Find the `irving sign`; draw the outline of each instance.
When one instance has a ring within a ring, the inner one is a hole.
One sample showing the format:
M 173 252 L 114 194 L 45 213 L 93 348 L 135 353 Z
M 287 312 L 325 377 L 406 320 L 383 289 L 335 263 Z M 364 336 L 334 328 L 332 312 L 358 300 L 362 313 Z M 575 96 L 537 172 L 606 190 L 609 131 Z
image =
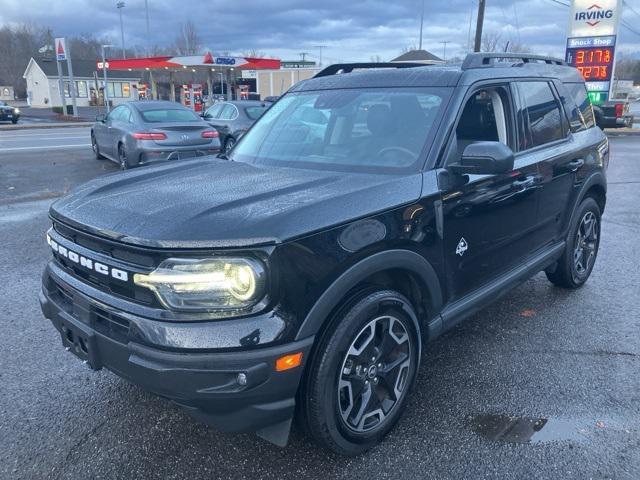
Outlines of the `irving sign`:
M 586 37 L 616 35 L 619 14 L 621 10 L 619 4 L 619 0 L 574 0 L 572 3 L 571 18 L 569 29 L 569 37 Z

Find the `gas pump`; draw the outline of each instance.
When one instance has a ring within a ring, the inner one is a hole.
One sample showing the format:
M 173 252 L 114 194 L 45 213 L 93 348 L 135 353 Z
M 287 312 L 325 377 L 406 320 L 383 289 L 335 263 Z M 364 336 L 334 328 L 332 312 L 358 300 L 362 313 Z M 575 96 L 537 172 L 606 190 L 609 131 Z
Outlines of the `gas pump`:
M 249 85 L 239 85 L 239 94 L 240 100 L 248 100 L 249 98 Z
M 137 87 L 138 97 L 139 100 L 146 100 L 148 97 L 148 85 L 143 83 L 139 83 Z
M 181 102 L 185 107 L 190 108 L 197 112 L 201 112 L 203 109 L 202 84 L 183 84 L 181 90 Z

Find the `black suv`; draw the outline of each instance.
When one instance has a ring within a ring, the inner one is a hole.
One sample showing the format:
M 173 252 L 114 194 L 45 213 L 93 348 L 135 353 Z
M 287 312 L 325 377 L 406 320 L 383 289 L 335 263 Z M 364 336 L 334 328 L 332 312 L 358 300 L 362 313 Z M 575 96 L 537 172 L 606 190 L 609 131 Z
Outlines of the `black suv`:
M 605 206 L 608 141 L 595 122 L 580 73 L 560 61 L 537 56 L 471 54 L 461 66 L 417 66 L 413 64 L 353 64 L 332 66 L 292 88 L 256 122 L 228 155 L 104 176 L 85 184 L 52 206 L 48 241 L 54 255 L 44 273 L 41 308 L 61 334 L 63 345 L 94 369 L 104 368 L 180 405 L 193 416 L 224 431 L 253 431 L 278 445 L 286 444 L 294 414 L 320 444 L 342 454 L 357 454 L 379 442 L 401 416 L 420 363 L 423 340 L 431 340 L 541 270 L 558 287 L 578 288 L 589 278 L 598 252 L 601 215 Z

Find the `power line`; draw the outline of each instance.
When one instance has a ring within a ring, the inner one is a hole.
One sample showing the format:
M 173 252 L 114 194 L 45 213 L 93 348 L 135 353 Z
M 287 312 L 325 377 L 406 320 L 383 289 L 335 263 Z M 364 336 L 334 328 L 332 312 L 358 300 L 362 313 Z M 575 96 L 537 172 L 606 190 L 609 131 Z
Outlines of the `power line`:
M 640 13 L 637 12 L 631 5 L 630 6 L 626 0 L 623 0 L 624 7 L 625 5 L 629 10 L 635 14 L 640 17 Z

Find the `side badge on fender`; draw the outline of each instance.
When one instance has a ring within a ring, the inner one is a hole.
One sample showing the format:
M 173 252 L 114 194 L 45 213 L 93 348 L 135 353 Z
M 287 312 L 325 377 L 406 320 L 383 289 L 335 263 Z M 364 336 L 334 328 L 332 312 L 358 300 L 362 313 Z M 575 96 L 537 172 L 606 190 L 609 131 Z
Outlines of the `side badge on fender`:
M 460 256 L 463 256 L 464 254 L 468 249 L 468 244 L 466 240 L 462 237 L 457 245 L 455 253 Z

